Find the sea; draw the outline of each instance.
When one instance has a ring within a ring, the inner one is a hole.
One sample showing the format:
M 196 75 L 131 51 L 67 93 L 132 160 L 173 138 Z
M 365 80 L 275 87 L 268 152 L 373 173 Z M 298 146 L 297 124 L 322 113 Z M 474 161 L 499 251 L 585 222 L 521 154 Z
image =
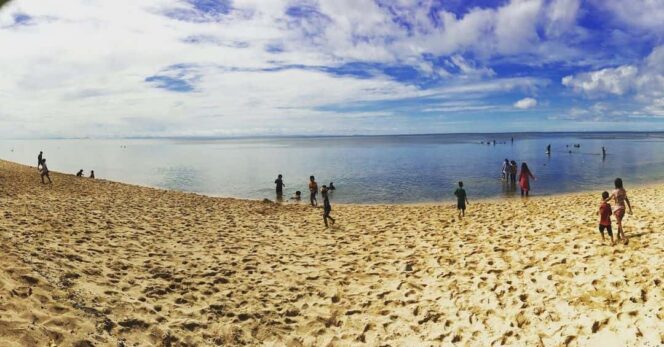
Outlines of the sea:
M 624 179 L 626 189 L 634 185 L 661 181 L 664 173 L 664 132 L 587 132 L 583 133 L 448 134 L 359 136 L 216 138 L 83 139 L 0 139 L 0 158 L 36 167 L 38 151 L 43 151 L 50 170 L 72 174 L 83 168 L 86 177 L 93 169 L 97 178 L 153 187 L 204 194 L 212 196 L 275 200 L 275 180 L 278 174 L 283 174 L 285 200 L 300 190 L 306 201 L 309 176 L 314 175 L 320 186 L 334 182 L 336 189 L 332 195 L 332 202 L 369 204 L 384 203 L 422 203 L 451 201 L 458 182 L 462 180 L 470 201 L 479 198 L 514 198 L 519 196 L 518 188 L 501 178 L 501 169 L 504 159 L 515 160 L 519 166 L 525 161 L 537 179 L 531 183 L 531 195 L 538 196 L 592 190 L 611 190 L 616 176 Z M 551 154 L 545 154 L 547 145 L 551 145 Z M 39 176 L 35 172 L 35 184 L 39 184 Z M 602 146 L 606 149 L 606 156 L 602 156 Z

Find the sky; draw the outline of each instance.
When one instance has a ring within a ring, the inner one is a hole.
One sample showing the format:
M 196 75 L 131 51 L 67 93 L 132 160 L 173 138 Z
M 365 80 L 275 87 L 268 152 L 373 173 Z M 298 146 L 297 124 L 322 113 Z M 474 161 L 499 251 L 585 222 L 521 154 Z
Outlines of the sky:
M 321 135 L 550 131 L 664 131 L 664 0 L 448 0 L 291 0 L 14 0 L 0 10 L 0 137 L 79 137 Z

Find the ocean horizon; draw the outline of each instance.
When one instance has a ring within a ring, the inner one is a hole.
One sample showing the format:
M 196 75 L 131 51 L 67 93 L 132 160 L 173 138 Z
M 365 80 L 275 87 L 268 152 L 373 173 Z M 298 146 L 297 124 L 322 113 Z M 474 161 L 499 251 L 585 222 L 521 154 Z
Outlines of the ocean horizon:
M 73 174 L 82 168 L 86 176 L 94 169 L 96 177 L 127 183 L 216 196 L 255 199 L 275 199 L 274 181 L 279 173 L 284 175 L 284 197 L 288 200 L 298 189 L 303 195 L 303 200 L 307 200 L 307 182 L 310 175 L 315 175 L 320 186 L 334 182 L 337 189 L 332 196 L 333 203 L 414 203 L 451 201 L 458 181 L 463 181 L 470 199 L 518 196 L 518 188 L 500 179 L 503 159 L 527 162 L 537 179 L 532 184 L 532 195 L 538 196 L 598 189 L 611 190 L 614 177 L 623 177 L 628 189 L 631 184 L 643 184 L 659 180 L 664 172 L 664 132 L 523 132 L 519 133 L 465 133 L 441 134 L 277 136 L 220 138 L 197 137 L 91 139 L 21 139 L 0 141 L 0 158 L 36 167 L 36 155 L 42 150 L 51 170 Z M 545 155 L 545 149 L 549 143 L 552 147 L 552 155 Z M 601 156 L 601 147 L 607 148 L 607 156 Z

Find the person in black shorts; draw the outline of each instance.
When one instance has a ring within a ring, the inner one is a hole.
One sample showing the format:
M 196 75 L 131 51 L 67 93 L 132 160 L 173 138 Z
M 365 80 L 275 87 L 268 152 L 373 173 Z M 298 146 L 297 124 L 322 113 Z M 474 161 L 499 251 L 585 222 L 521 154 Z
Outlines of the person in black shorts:
M 465 216 L 465 213 L 466 205 L 468 202 L 466 193 L 464 189 L 463 188 L 463 182 L 459 180 L 458 185 L 460 187 L 455 190 L 454 194 L 457 198 L 457 207 L 459 211 L 459 216 L 460 218 Z
M 309 188 L 310 192 L 310 200 L 311 206 L 317 206 L 317 198 L 316 198 L 318 191 L 318 186 L 315 180 L 315 179 L 314 175 L 310 176 Z
M 324 207 L 323 216 L 324 222 L 326 229 L 328 226 L 328 221 L 326 221 L 330 218 L 332 226 L 335 222 L 335 219 L 332 217 L 330 215 L 332 209 L 331 206 L 329 199 L 328 189 L 329 188 L 324 185 L 323 185 L 321 190 L 321 194 L 324 200 L 323 203 L 324 203 Z
M 282 199 L 283 195 L 283 187 L 285 187 L 285 185 L 283 182 L 282 174 L 279 174 L 277 178 L 274 183 L 275 183 L 276 187 L 276 191 L 277 199 L 280 200 Z

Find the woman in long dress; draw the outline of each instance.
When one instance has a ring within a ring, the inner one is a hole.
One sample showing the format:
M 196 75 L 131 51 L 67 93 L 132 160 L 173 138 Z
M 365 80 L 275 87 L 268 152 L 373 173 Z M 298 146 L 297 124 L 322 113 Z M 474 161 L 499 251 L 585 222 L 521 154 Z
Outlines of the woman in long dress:
M 521 170 L 519 176 L 519 184 L 521 191 L 521 196 L 526 196 L 526 198 L 529 194 L 530 186 L 530 178 L 535 179 L 536 179 L 534 175 L 532 174 L 527 165 L 524 161 L 521 166 Z

